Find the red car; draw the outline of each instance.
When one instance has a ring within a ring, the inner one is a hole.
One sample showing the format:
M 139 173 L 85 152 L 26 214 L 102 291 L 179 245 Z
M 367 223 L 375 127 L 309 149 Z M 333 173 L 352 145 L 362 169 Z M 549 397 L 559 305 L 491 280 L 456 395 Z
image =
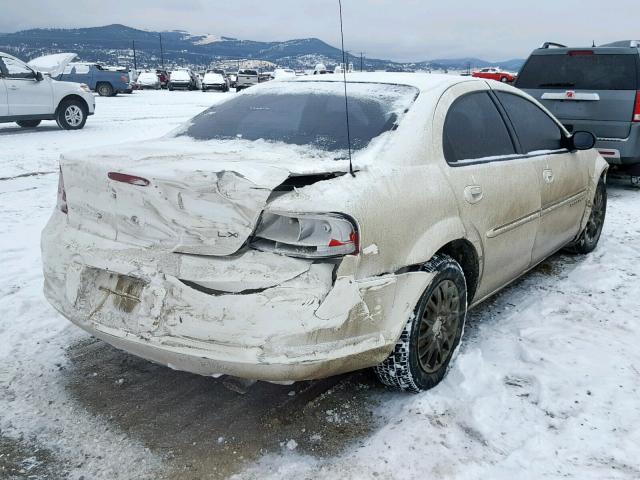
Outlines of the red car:
M 490 79 L 498 81 L 505 83 L 510 83 L 514 81 L 516 77 L 514 74 L 504 71 L 494 67 L 484 68 L 478 71 L 474 71 L 472 74 L 473 77 L 481 78 Z
M 156 76 L 157 74 L 160 84 L 161 89 L 166 89 L 168 85 L 169 81 L 169 75 L 167 71 L 165 70 L 157 69 L 156 72 Z

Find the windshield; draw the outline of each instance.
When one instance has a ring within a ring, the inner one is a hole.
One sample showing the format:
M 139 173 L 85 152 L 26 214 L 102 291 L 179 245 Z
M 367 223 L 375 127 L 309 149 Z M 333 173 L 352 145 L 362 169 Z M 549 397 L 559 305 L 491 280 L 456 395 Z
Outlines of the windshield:
M 578 54 L 570 52 L 568 54 L 550 55 L 532 55 L 519 74 L 516 86 L 520 88 L 536 89 L 541 88 L 556 89 L 619 90 L 636 90 L 638 86 L 638 81 L 636 69 L 636 55 L 622 54 L 598 54 L 588 53 Z
M 344 85 L 339 82 L 279 82 L 275 84 L 266 85 L 258 91 L 244 94 L 212 107 L 195 117 L 179 135 L 186 135 L 197 140 L 226 139 L 262 140 L 298 145 L 308 145 L 327 151 L 346 150 L 348 146 L 345 109 Z M 418 93 L 417 88 L 401 85 L 362 83 L 348 83 L 349 124 L 352 150 L 365 148 L 372 139 L 393 128 L 415 99 Z

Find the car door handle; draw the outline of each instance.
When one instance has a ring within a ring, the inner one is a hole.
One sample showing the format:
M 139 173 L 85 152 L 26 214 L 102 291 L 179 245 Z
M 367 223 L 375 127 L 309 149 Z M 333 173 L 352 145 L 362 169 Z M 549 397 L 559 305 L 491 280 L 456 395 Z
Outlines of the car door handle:
M 465 187 L 464 192 L 464 197 L 466 201 L 470 204 L 474 204 L 480 202 L 483 197 L 483 192 L 481 186 L 476 185 L 473 185 Z
M 9 90 L 18 90 L 18 87 L 14 85 L 11 85 L 7 87 Z
M 543 172 L 543 176 L 545 183 L 549 184 L 553 182 L 554 180 L 554 175 L 552 170 L 550 169 L 544 169 Z

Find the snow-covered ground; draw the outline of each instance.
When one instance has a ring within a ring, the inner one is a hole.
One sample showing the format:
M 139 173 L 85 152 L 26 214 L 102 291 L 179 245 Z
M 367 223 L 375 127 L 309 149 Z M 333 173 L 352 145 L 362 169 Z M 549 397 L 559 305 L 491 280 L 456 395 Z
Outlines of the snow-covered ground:
M 218 93 L 148 91 L 97 100 L 97 113 L 80 132 L 64 132 L 48 121 L 32 132 L 10 125 L 0 125 L 0 445 L 0 478 L 216 478 L 234 473 L 242 478 L 517 478 L 640 479 L 640 280 L 640 191 L 610 184 L 607 220 L 599 248 L 588 257 L 555 256 L 470 315 L 461 350 L 443 384 L 419 396 L 390 393 L 376 386 L 365 373 L 324 385 L 320 382 L 286 387 L 257 383 L 241 396 L 222 386 L 224 382 L 159 368 L 95 342 L 52 310 L 41 295 L 39 235 L 56 202 L 57 158 L 61 151 L 155 138 L 226 96 Z

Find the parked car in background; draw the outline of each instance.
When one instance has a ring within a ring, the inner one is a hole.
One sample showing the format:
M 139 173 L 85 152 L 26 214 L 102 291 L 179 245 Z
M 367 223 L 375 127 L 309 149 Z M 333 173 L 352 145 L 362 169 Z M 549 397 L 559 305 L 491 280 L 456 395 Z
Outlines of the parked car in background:
M 218 73 L 213 70 L 208 70 L 205 74 L 202 81 L 202 91 L 205 92 L 208 90 L 216 90 L 220 91 L 225 92 L 229 91 L 229 84 L 228 80 L 223 73 Z
M 471 72 L 471 77 L 489 79 L 499 81 L 503 83 L 510 83 L 514 81 L 516 77 L 516 75 L 510 72 L 504 71 L 496 67 L 490 67 Z
M 195 90 L 199 88 L 199 80 L 194 72 L 189 69 L 178 69 L 171 72 L 169 79 L 168 88 L 171 92 L 176 89 Z
M 56 78 L 59 80 L 87 84 L 90 88 L 101 96 L 114 96 L 120 93 L 131 93 L 132 89 L 128 72 L 124 71 L 110 70 L 96 63 L 91 63 L 79 62 L 77 63 L 69 63 L 61 74 Z
M 456 76 L 351 73 L 348 80 L 351 135 L 346 134 L 343 75 L 311 76 L 256 86 L 250 95 L 237 95 L 202 112 L 173 134 L 157 140 L 62 155 L 58 204 L 41 238 L 45 296 L 58 311 L 94 336 L 124 350 L 172 368 L 210 376 L 229 375 L 280 382 L 319 378 L 372 366 L 386 386 L 413 392 L 430 388 L 442 380 L 463 333 L 467 311 L 563 247 L 584 254 L 596 249 L 606 213 L 605 160 L 592 148 L 595 138 L 588 132 L 569 133 L 544 107 L 520 90 L 500 83 Z M 349 149 L 353 152 L 353 177 L 350 173 Z
M 236 88 L 237 76 L 237 72 L 227 72 L 227 76 L 229 80 L 230 84 L 230 88 Z
M 36 59 L 35 65 L 40 61 L 41 72 L 33 65 L 26 64 L 17 58 L 5 53 L 0 52 L 0 123 L 13 122 L 24 128 L 33 128 L 38 126 L 42 120 L 55 120 L 62 129 L 75 130 L 83 128 L 88 116 L 93 115 L 95 108 L 95 98 L 87 85 L 53 80 L 50 75 L 55 77 L 76 54 L 58 54 Z
M 314 75 L 323 74 L 327 74 L 328 71 L 326 66 L 324 64 L 320 63 L 316 65 L 313 72 Z
M 236 82 L 236 91 L 238 92 L 242 90 L 258 84 L 260 83 L 259 76 L 257 70 L 249 69 L 242 69 L 238 71 Z
M 157 68 L 156 73 L 157 74 L 161 87 L 161 88 L 165 89 L 168 87 L 169 79 L 169 74 L 166 70 L 158 69 Z
M 559 44 L 547 43 L 532 53 L 523 67 L 515 85 L 539 100 L 558 117 L 568 130 L 589 130 L 597 136 L 596 145 L 602 156 L 619 170 L 631 174 L 640 185 L 640 41 L 625 41 L 596 47 L 567 47 Z
M 141 89 L 153 89 L 157 90 L 161 88 L 161 83 L 159 77 L 155 71 L 145 71 L 139 74 L 137 79 L 137 83 Z
M 280 68 L 282 69 L 275 69 L 273 73 L 272 78 L 276 80 L 290 79 L 296 77 L 296 74 L 294 70 L 285 68 Z

